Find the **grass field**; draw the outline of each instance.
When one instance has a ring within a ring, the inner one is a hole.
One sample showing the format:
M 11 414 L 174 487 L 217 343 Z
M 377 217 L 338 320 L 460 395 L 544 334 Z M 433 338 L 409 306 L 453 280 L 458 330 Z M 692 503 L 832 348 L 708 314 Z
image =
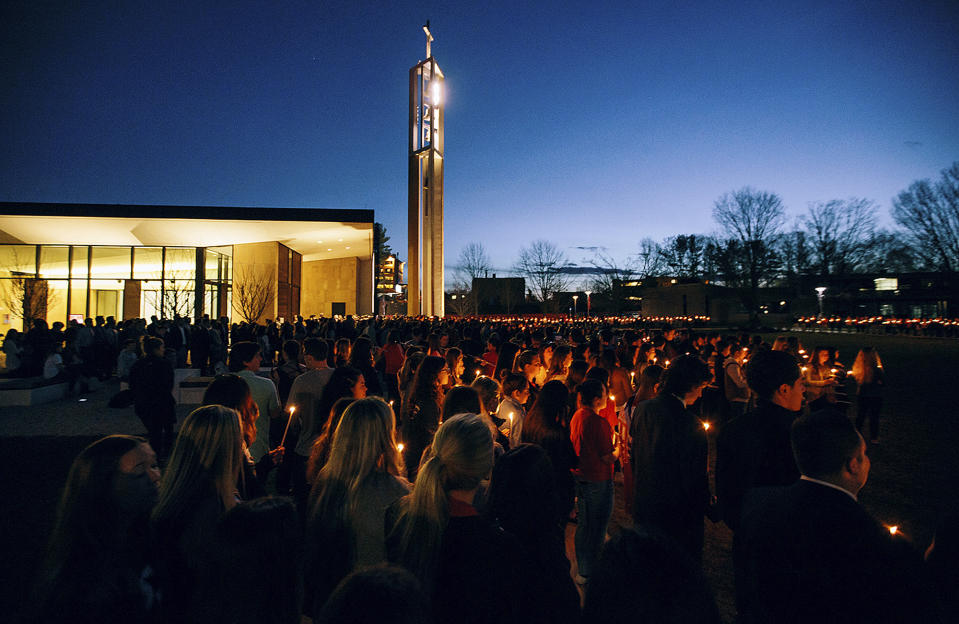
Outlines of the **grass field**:
M 840 351 L 840 360 L 850 367 L 859 348 L 868 344 L 878 349 L 888 377 L 881 423 L 881 444 L 869 449 L 872 465 L 871 475 L 859 498 L 862 503 L 881 523 L 899 525 L 921 550 L 927 548 L 939 519 L 948 511 L 959 511 L 956 490 L 959 474 L 959 414 L 953 392 L 959 387 L 959 340 L 851 334 L 797 333 L 807 351 L 818 345 L 835 345 Z M 0 437 L 0 498 L 4 506 L 0 528 L 0 552 L 5 553 L 0 575 L 0 620 L 8 620 L 26 597 L 51 526 L 56 501 L 71 462 L 76 453 L 95 438 L 87 436 L 34 436 L 30 437 Z M 723 524 L 714 525 L 707 521 L 704 565 L 724 617 L 731 622 L 734 616 L 731 535 Z M 612 530 L 629 523 L 618 500 Z

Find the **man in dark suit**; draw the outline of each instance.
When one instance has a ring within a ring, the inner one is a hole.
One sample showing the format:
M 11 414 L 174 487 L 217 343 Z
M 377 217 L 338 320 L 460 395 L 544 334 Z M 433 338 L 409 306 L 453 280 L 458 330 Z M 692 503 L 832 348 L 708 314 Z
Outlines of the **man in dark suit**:
M 804 392 L 804 381 L 795 359 L 785 352 L 762 350 L 750 359 L 746 373 L 748 386 L 758 397 L 756 408 L 748 413 L 734 419 L 722 427 L 717 438 L 716 487 L 723 519 L 734 532 L 738 525 L 744 495 L 748 489 L 757 487 L 784 486 L 794 483 L 800 475 L 795 463 L 790 443 L 790 427 L 801 411 Z
M 686 409 L 698 400 L 711 377 L 707 364 L 697 357 L 684 355 L 674 360 L 664 374 L 659 396 L 638 405 L 630 427 L 635 490 L 633 513 L 635 523 L 670 535 L 695 559 L 701 560 L 703 545 L 703 516 L 709 511 L 710 497 L 707 466 L 708 446 L 703 425 Z
M 739 622 L 774 622 L 778 624 L 797 622 L 891 622 L 926 621 L 919 608 L 914 572 L 919 564 L 918 557 L 904 556 L 904 550 L 858 503 L 857 496 L 869 476 L 870 464 L 864 441 L 848 418 L 830 410 L 797 419 L 792 427 L 792 446 L 802 479 L 789 487 L 752 490 L 747 496 L 739 529 L 735 534 L 734 555 Z

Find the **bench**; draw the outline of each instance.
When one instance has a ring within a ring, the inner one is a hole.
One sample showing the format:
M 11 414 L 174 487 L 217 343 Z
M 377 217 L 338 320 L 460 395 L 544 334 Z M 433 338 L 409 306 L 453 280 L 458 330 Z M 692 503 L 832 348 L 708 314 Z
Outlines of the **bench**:
M 214 377 L 206 377 L 194 376 L 186 378 L 179 382 L 179 392 L 178 403 L 189 405 L 201 405 L 203 396 L 208 385 L 213 381 Z
M 47 380 L 40 377 L 29 377 L 25 378 L 18 378 L 0 379 L 0 406 L 29 406 L 52 402 L 66 397 L 69 385 L 67 381 L 58 380 Z

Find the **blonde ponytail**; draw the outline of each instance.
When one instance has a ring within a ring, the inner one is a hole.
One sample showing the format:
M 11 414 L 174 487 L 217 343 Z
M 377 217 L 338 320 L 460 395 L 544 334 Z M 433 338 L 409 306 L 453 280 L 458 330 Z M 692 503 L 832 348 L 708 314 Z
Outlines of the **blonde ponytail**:
M 412 493 L 404 499 L 404 508 L 400 515 L 397 530 L 401 531 L 399 545 L 400 562 L 418 577 L 426 588 L 430 587 L 444 532 L 449 520 L 449 506 L 447 498 L 449 490 L 471 490 L 477 488 L 482 480 L 488 477 L 493 463 L 493 442 L 491 432 L 482 418 L 474 414 L 458 414 L 445 421 L 437 431 L 426 458 L 420 468 Z

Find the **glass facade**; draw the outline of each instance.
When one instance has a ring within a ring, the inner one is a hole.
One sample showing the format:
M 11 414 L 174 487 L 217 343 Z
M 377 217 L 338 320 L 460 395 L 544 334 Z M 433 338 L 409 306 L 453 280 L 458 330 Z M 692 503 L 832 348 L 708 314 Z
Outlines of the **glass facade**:
M 7 327 L 20 327 L 23 317 L 45 317 L 48 323 L 99 316 L 112 316 L 117 319 L 184 316 L 193 317 L 198 310 L 213 317 L 229 315 L 232 278 L 232 247 L 195 248 L 191 247 L 132 247 L 114 246 L 0 245 L 0 325 Z M 197 268 L 201 271 L 198 289 Z M 200 306 L 195 305 L 198 295 Z

